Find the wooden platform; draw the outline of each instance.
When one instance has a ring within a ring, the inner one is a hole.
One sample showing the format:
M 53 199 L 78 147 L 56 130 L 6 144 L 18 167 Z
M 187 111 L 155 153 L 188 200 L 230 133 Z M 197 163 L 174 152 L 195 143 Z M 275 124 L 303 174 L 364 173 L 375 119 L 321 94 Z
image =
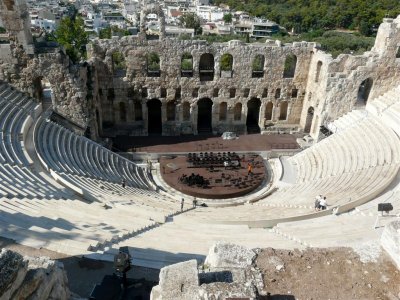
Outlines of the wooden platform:
M 263 181 L 266 177 L 266 169 L 264 165 L 262 157 L 252 154 L 244 154 L 239 168 L 233 168 L 215 167 L 211 170 L 205 167 L 193 167 L 187 160 L 187 155 L 177 156 L 162 156 L 160 159 L 160 165 L 163 178 L 169 185 L 182 193 L 201 198 L 216 199 L 224 199 L 242 196 L 256 189 Z M 190 176 L 192 173 L 202 176 L 210 182 L 209 186 L 205 188 L 201 186 L 190 186 L 181 182 L 179 178 L 184 175 Z M 253 175 L 248 175 L 247 165 L 250 161 L 253 166 Z M 242 153 L 239 157 L 242 158 Z

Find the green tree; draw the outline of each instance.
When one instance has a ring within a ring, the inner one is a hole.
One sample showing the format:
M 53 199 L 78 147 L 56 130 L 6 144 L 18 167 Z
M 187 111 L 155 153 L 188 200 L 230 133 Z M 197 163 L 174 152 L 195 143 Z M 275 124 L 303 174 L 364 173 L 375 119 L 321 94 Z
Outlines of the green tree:
M 222 71 L 231 71 L 233 67 L 233 59 L 232 55 L 226 53 L 222 55 L 220 62 L 220 67 Z
M 157 53 L 153 52 L 152 52 L 148 54 L 147 55 L 147 69 L 150 71 L 159 71 L 160 69 L 160 59 Z
M 82 58 L 86 56 L 86 47 L 85 47 L 88 42 L 88 34 L 85 32 L 83 19 L 79 17 L 72 19 L 68 17 L 64 17 L 61 21 L 54 33 L 55 40 L 61 45 L 65 48 L 66 52 L 74 63 L 78 62 Z
M 107 27 L 102 29 L 99 31 L 99 38 L 102 39 L 111 39 L 111 27 Z
M 224 22 L 229 24 L 232 23 L 232 14 L 230 13 L 226 14 L 224 14 L 223 18 Z
M 181 69 L 184 70 L 188 71 L 193 69 L 192 55 L 189 53 L 185 52 L 182 56 L 181 63 Z
M 200 19 L 195 13 L 184 13 L 179 19 L 180 23 L 186 28 L 190 28 L 194 29 L 196 35 L 199 34 L 201 34 L 202 31 Z

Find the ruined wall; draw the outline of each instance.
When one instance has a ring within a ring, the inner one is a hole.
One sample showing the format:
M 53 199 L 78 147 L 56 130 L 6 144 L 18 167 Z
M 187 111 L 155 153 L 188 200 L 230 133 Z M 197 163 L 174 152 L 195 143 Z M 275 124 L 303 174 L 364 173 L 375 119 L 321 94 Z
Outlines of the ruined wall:
M 5 80 L 22 90 L 37 96 L 41 80 L 49 81 L 53 93 L 52 98 L 53 109 L 82 127 L 90 126 L 92 137 L 123 135 L 148 135 L 153 130 L 149 126 L 155 121 L 151 117 L 155 109 L 149 102 L 158 103 L 160 112 L 161 133 L 165 135 L 198 134 L 200 129 L 199 121 L 206 116 L 198 110 L 207 98 L 211 106 L 209 130 L 216 134 L 226 131 L 234 131 L 241 134 L 252 131 L 254 126 L 262 130 L 271 125 L 279 129 L 300 127 L 317 139 L 319 135 L 319 126 L 337 118 L 356 107 L 360 107 L 398 85 L 399 79 L 400 56 L 398 51 L 400 43 L 399 19 L 385 19 L 379 29 L 375 44 L 372 50 L 361 55 L 340 55 L 336 59 L 320 50 L 315 43 L 300 42 L 291 44 L 283 44 L 278 41 L 248 44 L 238 41 L 209 44 L 204 41 L 183 41 L 163 37 L 164 20 L 157 4 L 144 9 L 141 18 L 150 12 L 158 12 L 161 16 L 161 39 L 150 39 L 142 25 L 140 35 L 104 40 L 96 40 L 87 46 L 89 56 L 86 63 L 73 65 L 61 50 L 49 52 L 32 46 L 25 1 L 21 0 L 0 0 L 0 15 L 10 36 L 8 44 L 1 44 L 0 65 L 0 79 Z M 151 52 L 159 56 L 159 69 L 156 73 L 149 69 L 148 56 Z M 294 55 L 296 59 L 293 74 L 286 77 L 285 59 Z M 222 70 L 221 60 L 225 54 L 231 55 L 233 61 L 231 70 Z M 181 69 L 181 62 L 184 54 L 190 54 L 192 67 L 188 72 Z M 260 54 L 263 58 L 261 70 L 254 72 L 253 62 Z M 361 97 L 361 90 L 367 90 L 366 86 L 371 86 L 369 97 Z M 212 80 L 204 79 L 211 71 L 213 75 Z
M 364 107 L 367 101 L 373 101 L 373 99 L 398 86 L 400 78 L 400 58 L 398 57 L 398 51 L 400 44 L 400 16 L 396 19 L 385 19 L 379 28 L 374 47 L 370 51 L 358 56 L 348 55 L 339 55 L 335 60 L 328 54 L 315 50 L 311 63 L 310 72 L 308 77 L 306 101 L 301 116 L 301 125 L 306 124 L 307 114 L 307 109 L 312 105 L 316 110 L 314 116 L 317 125 L 312 133 L 313 137 L 318 138 L 318 126 L 325 123 L 336 119 L 351 110 L 357 107 Z M 361 84 L 369 78 L 373 83 L 368 99 L 361 101 L 359 93 Z M 322 62 L 322 67 L 319 82 L 314 81 L 318 62 Z
M 86 80 L 87 78 L 87 66 L 79 65 L 73 65 L 65 54 L 61 51 L 50 53 L 37 54 L 28 56 L 17 47 L 14 48 L 12 61 L 0 60 L 0 79 L 7 81 L 20 90 L 27 93 L 35 98 L 39 98 L 38 93 L 41 88 L 40 84 L 42 79 L 50 83 L 52 91 L 52 102 L 54 110 L 82 127 L 86 127 L 89 113 L 88 108 Z
M 32 258 L 34 257 L 23 257 L 19 254 L 6 249 L 1 249 L 0 254 L 0 299 L 55 299 L 66 300 L 71 298 L 71 294 L 68 288 L 68 279 L 61 263 L 60 264 L 45 257 Z
M 248 101 L 254 98 L 260 99 L 261 104 L 258 122 L 260 127 L 264 127 L 265 106 L 269 102 L 273 103 L 272 122 L 286 124 L 299 124 L 312 51 L 315 43 L 297 43 L 285 45 L 271 41 L 264 44 L 246 44 L 239 41 L 209 44 L 204 41 L 183 41 L 172 39 L 150 40 L 134 37 L 125 37 L 120 39 L 104 40 L 96 40 L 89 48 L 90 61 L 97 73 L 97 86 L 101 89 L 97 98 L 102 111 L 101 120 L 118 125 L 131 125 L 133 129 L 143 127 L 142 133 L 147 135 L 147 101 L 151 99 L 159 99 L 162 103 L 163 134 L 197 133 L 197 102 L 206 97 L 212 100 L 212 126 L 214 132 L 222 132 L 230 129 L 245 132 Z M 201 55 L 207 53 L 213 54 L 214 78 L 211 82 L 200 80 L 200 71 L 199 66 Z M 150 77 L 147 71 L 146 56 L 153 51 L 160 56 L 160 77 Z M 181 61 L 183 53 L 190 53 L 193 60 L 193 77 L 181 77 Z M 288 54 L 294 54 L 297 58 L 296 70 L 293 78 L 283 78 L 285 59 Z M 262 78 L 252 78 L 252 62 L 256 55 L 263 55 L 265 59 Z M 114 71 L 112 55 L 117 52 L 122 53 L 126 62 L 126 71 L 121 76 Z M 233 56 L 232 72 L 221 72 L 220 64 L 221 56 L 227 53 Z M 167 121 L 166 105 L 170 101 L 176 101 L 175 121 Z M 288 102 L 287 118 L 279 120 L 280 104 L 283 100 Z M 135 120 L 134 102 L 141 102 L 143 121 Z M 184 121 L 181 107 L 187 101 L 190 105 L 190 120 Z M 222 102 L 227 102 L 227 115 L 225 120 L 220 120 L 219 109 Z M 119 107 L 121 102 L 125 103 L 127 114 L 125 123 L 121 121 Z M 234 108 L 237 103 L 242 103 L 242 108 L 240 120 L 234 118 Z M 280 89 L 280 96 L 276 96 L 276 89 Z M 176 97 L 176 90 L 180 90 L 180 97 Z

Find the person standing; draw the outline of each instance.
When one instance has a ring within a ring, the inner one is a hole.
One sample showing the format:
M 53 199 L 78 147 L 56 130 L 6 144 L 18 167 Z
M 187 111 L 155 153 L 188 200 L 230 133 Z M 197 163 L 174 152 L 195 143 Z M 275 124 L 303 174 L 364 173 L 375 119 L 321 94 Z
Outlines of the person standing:
M 193 208 L 196 208 L 197 206 L 197 201 L 196 197 L 194 197 L 193 202 Z
M 316 196 L 315 203 L 315 211 L 318 211 L 320 207 L 320 205 L 321 195 L 317 195 L 319 196 Z
M 184 198 L 182 198 L 181 201 L 181 212 L 183 212 L 184 202 Z

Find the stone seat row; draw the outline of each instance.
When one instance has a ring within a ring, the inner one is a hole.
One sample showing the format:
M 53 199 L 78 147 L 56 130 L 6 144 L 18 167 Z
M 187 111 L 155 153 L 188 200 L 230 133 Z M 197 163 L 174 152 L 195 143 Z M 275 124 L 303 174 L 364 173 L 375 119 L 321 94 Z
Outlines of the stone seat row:
M 363 169 L 399 161 L 399 149 L 398 140 L 393 131 L 387 128 L 372 118 L 368 118 L 359 123 L 357 126 L 353 127 L 334 135 L 307 149 L 289 159 L 292 162 L 297 166 L 297 182 L 303 182 L 325 177 L 332 176 L 347 172 L 352 172 Z
M 35 173 L 31 167 L 32 162 L 25 149 L 25 143 L 24 139 L 28 128 L 33 119 L 41 112 L 41 106 L 22 93 L 15 90 L 10 86 L 0 82 L 0 195 L 5 198 L 30 199 L 36 198 L 41 199 L 61 199 L 66 196 L 62 190 L 58 190 Z
M 328 123 L 328 128 L 334 133 L 336 133 L 351 126 L 355 125 L 366 117 L 367 115 L 366 111 L 358 110 L 354 110 L 350 112 L 337 119 L 329 124 Z
M 362 199 L 366 202 L 374 197 L 391 183 L 399 168 L 397 163 L 392 165 L 386 165 L 362 170 L 352 173 L 344 173 L 337 176 L 319 179 L 313 181 L 296 184 L 290 187 L 278 191 L 264 200 L 259 202 L 259 204 L 265 203 L 271 205 L 271 204 L 288 203 L 294 205 L 313 205 L 316 196 L 320 194 L 327 197 L 328 204 L 331 206 L 337 206 L 346 205 L 352 202 Z
M 129 201 L 141 203 L 152 208 L 164 208 L 178 210 L 178 203 L 175 201 L 154 191 L 141 189 L 129 186 L 122 187 L 122 185 L 114 183 L 77 175 L 60 173 L 63 178 L 72 184 L 84 188 L 89 193 L 98 199 L 108 200 L 114 198 L 119 200 L 129 200 Z
M 147 218 L 142 217 L 133 210 L 121 209 L 113 209 L 107 210 L 100 206 L 95 206 L 78 201 L 74 204 L 70 203 L 61 203 L 57 205 L 49 201 L 33 200 L 1 199 L 0 204 L 0 223 L 5 225 L 2 235 L 7 231 L 11 231 L 14 235 L 13 239 L 17 241 L 22 241 L 23 245 L 28 243 L 23 240 L 28 237 L 39 247 L 38 243 L 44 243 L 46 248 L 56 251 L 72 254 L 90 254 L 98 248 L 110 244 L 112 244 L 130 236 L 136 231 L 142 230 L 151 226 L 154 226 L 155 222 Z M 129 219 L 129 224 L 125 221 Z
M 154 183 L 150 182 L 148 177 L 143 174 L 148 171 L 139 167 L 132 162 L 110 151 L 98 144 L 86 138 L 79 136 L 64 128 L 50 121 L 40 119 L 37 124 L 35 130 L 35 145 L 39 156 L 48 168 L 58 173 L 71 174 L 93 178 L 115 183 L 121 183 L 124 179 L 127 185 L 141 189 L 152 190 Z

